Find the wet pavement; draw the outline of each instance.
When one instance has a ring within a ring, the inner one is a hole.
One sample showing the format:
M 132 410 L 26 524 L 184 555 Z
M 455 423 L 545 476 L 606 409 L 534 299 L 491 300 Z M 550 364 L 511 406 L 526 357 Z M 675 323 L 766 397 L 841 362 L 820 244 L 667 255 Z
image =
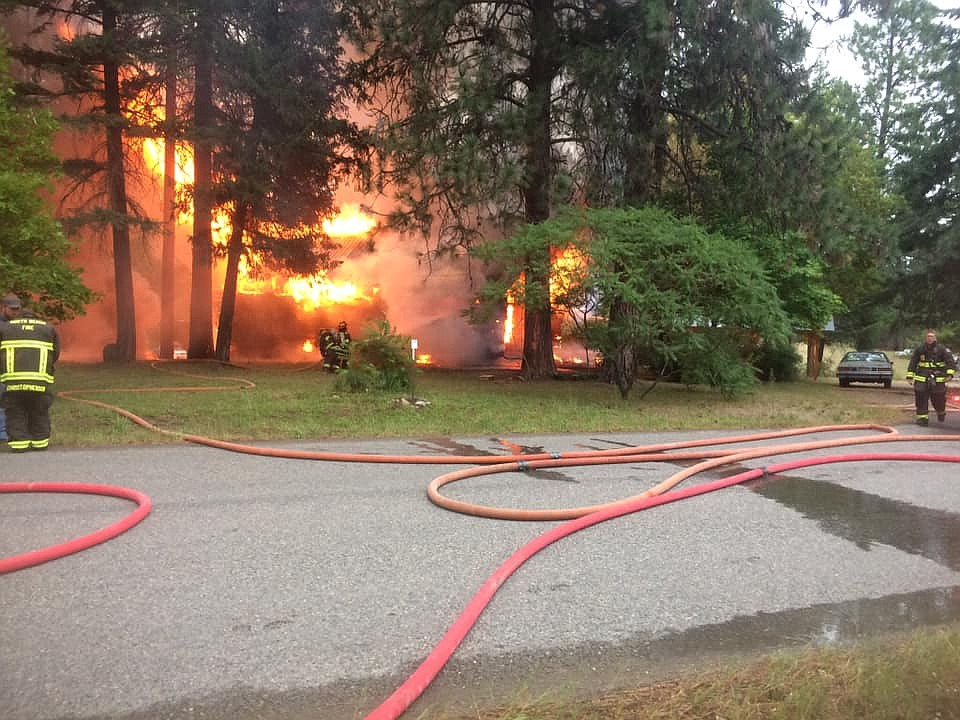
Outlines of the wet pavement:
M 0 716 L 7 720 L 202 718 L 240 720 L 359 719 L 385 699 L 430 650 L 486 578 L 510 553 L 555 523 L 523 523 L 467 517 L 437 509 L 424 497 L 428 481 L 456 466 L 381 466 L 259 458 L 200 447 L 165 446 L 0 456 L 0 479 L 115 484 L 142 490 L 155 507 L 145 522 L 113 541 L 70 557 L 0 577 Z M 427 709 L 464 712 L 546 692 L 588 692 L 654 681 L 680 671 L 775 648 L 836 643 L 960 618 L 960 465 L 874 461 L 809 467 L 603 523 L 546 548 L 509 579 L 409 718 Z M 679 464 L 624 464 L 485 476 L 444 488 L 444 494 L 473 502 L 516 507 L 574 507 L 635 495 L 675 472 Z M 67 540 L 118 519 L 133 507 L 120 499 L 71 495 L 2 495 L 0 499 L 0 557 Z M 404 454 L 473 454 L 600 449 L 709 435 L 623 434 L 437 439 L 348 443 L 298 443 L 299 449 Z M 946 440 L 861 446 L 856 451 L 960 454 L 960 442 Z M 921 434 L 960 433 L 960 412 Z

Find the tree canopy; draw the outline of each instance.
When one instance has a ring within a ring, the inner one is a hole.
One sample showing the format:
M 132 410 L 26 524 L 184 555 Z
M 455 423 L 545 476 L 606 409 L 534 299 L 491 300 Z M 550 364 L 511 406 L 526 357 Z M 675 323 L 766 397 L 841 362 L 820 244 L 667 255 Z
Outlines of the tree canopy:
M 53 180 L 60 168 L 59 160 L 52 150 L 52 139 L 57 124 L 48 109 L 18 106 L 13 90 L 4 41 L 0 47 L 0 147 L 4 148 L 0 156 L 0 292 L 15 292 L 36 311 L 46 317 L 64 320 L 84 313 L 85 305 L 94 299 L 94 295 L 81 281 L 81 269 L 70 265 L 71 245 L 62 227 L 55 217 L 49 198 Z
M 361 97 L 378 119 L 385 161 L 381 166 L 381 181 L 395 190 L 394 226 L 426 234 L 434 250 L 459 252 L 524 223 L 543 223 L 563 203 L 580 200 L 597 207 L 659 202 L 699 216 L 709 212 L 724 185 L 750 180 L 752 202 L 769 211 L 777 172 L 790 165 L 772 164 L 770 150 L 789 125 L 783 118 L 805 83 L 801 63 L 806 34 L 800 26 L 787 18 L 777 2 L 703 4 L 684 2 L 605 3 L 510 0 L 478 3 L 467 0 L 384 0 L 346 3 L 366 55 L 360 65 Z M 523 362 L 526 373 L 536 376 L 553 372 L 549 305 L 543 292 L 526 303 Z M 526 284 L 547 287 L 548 277 L 541 272 L 550 256 L 542 250 L 526 259 Z
M 757 254 L 745 243 L 708 231 L 692 218 L 679 218 L 657 207 L 629 208 L 568 208 L 544 223 L 526 226 L 509 238 L 480 247 L 477 254 L 506 264 L 505 278 L 516 277 L 523 269 L 521 261 L 536 247 L 575 248 L 584 263 L 564 278 L 564 296 L 554 298 L 554 303 L 591 303 L 595 322 L 588 324 L 585 340 L 616 366 L 614 378 L 625 398 L 641 366 L 655 372 L 675 369 L 685 382 L 709 384 L 731 394 L 752 383 L 751 355 L 762 345 L 783 345 L 791 333 L 790 320 Z M 521 301 L 541 289 L 519 282 L 507 288 L 502 285 L 487 286 L 483 295 L 492 303 L 508 289 Z M 628 310 L 611 317 L 611 310 L 618 305 Z
M 593 211 L 622 209 L 616 220 L 635 231 L 635 208 L 653 206 L 694 219 L 709 243 L 683 225 L 673 229 L 692 247 L 715 258 L 723 241 L 758 260 L 789 327 L 817 329 L 836 314 L 845 340 L 873 344 L 899 336 L 900 327 L 955 318 L 960 302 L 949 290 L 960 265 L 960 243 L 956 231 L 956 107 L 960 97 L 957 32 L 927 0 L 861 3 L 869 21 L 856 24 L 850 44 L 862 62 L 866 80 L 861 88 L 808 74 L 803 60 L 809 33 L 779 0 L 703 3 L 669 0 L 633 3 L 543 0 L 348 0 L 312 3 L 271 0 L 112 3 L 71 0 L 56 3 L 0 1 L 0 9 L 31 9 L 47 35 L 32 35 L 17 51 L 18 59 L 61 80 L 59 87 L 26 81 L 17 87 L 38 96 L 83 98 L 77 117 L 100 137 L 90 158 L 63 158 L 74 177 L 105 180 L 89 197 L 100 202 L 82 217 L 106 223 L 113 230 L 119 344 L 133 333 L 130 232 L 139 222 L 122 184 L 134 171 L 127 140 L 138 134 L 192 142 L 195 158 L 191 355 L 212 354 L 211 262 L 218 253 L 227 259 L 216 354 L 227 360 L 240 257 L 255 258 L 265 272 L 308 273 L 329 264 L 331 246 L 315 220 L 333 210 L 337 187 L 354 181 L 395 229 L 428 238 L 425 263 L 439 254 L 488 260 L 482 272 L 501 285 L 524 277 L 524 373 L 534 377 L 552 374 L 554 309 L 551 264 L 563 236 L 553 224 L 571 203 Z M 667 250 L 635 239 L 603 258 L 603 243 L 618 233 L 606 225 L 603 234 L 584 231 L 598 250 L 581 250 L 607 270 L 604 318 L 610 328 L 633 324 L 644 300 L 629 288 L 658 259 L 631 253 Z M 549 240 L 526 243 L 507 259 L 470 251 L 482 245 L 508 252 L 498 239 L 527 233 Z M 229 214 L 234 234 L 226 246 L 213 246 L 209 225 L 216 208 Z M 651 354 L 641 343 L 628 352 L 606 353 L 620 375 Z M 76 20 L 71 32 L 54 33 L 53 19 Z M 707 314 L 704 327 L 733 327 L 734 322 Z M 359 130 L 352 110 L 369 115 L 369 133 Z M 170 119 L 153 112 L 171 92 Z M 642 226 L 670 225 L 645 216 Z

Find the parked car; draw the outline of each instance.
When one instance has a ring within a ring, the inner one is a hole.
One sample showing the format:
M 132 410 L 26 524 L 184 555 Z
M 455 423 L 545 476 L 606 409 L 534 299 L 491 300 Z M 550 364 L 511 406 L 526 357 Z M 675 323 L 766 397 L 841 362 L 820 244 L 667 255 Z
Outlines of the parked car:
M 883 351 L 852 351 L 845 354 L 838 365 L 837 374 L 840 387 L 848 387 L 852 382 L 861 383 L 882 383 L 886 389 L 892 386 L 893 372 L 893 363 Z

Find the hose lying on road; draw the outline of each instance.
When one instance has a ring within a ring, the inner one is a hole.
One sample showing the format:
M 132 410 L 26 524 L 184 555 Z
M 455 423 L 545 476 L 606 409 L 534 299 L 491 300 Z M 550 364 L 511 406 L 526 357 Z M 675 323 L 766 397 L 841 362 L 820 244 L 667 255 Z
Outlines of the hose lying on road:
M 0 493 L 67 493 L 111 496 L 133 501 L 138 507 L 130 514 L 124 518 L 96 531 L 69 541 L 21 554 L 0 559 L 0 575 L 30 567 L 80 551 L 114 538 L 139 523 L 151 512 L 151 502 L 148 496 L 138 491 L 120 487 L 91 484 L 63 483 L 0 483 Z
M 564 520 L 578 517 L 629 502 L 635 498 L 622 499 L 608 504 L 568 509 L 554 509 L 534 510 L 496 508 L 453 500 L 440 494 L 439 489 L 445 485 L 467 478 L 502 472 L 524 472 L 536 469 L 589 465 L 646 462 L 673 462 L 691 460 L 704 460 L 700 463 L 680 472 L 635 497 L 639 499 L 663 494 L 693 475 L 713 468 L 746 460 L 813 450 L 844 447 L 862 444 L 937 440 L 941 441 L 960 440 L 960 436 L 924 435 L 899 435 L 895 429 L 881 426 L 866 426 L 889 433 L 876 436 L 862 436 L 784 445 L 735 450 L 692 452 L 649 452 L 653 446 L 627 449 L 637 453 L 609 455 L 602 457 L 581 456 L 575 459 L 525 459 L 482 468 L 472 468 L 451 472 L 434 479 L 428 486 L 427 495 L 436 505 L 455 512 L 498 519 L 536 521 Z M 848 429 L 858 429 L 865 426 L 827 426 L 800 429 L 792 434 L 809 434 Z M 757 437 L 741 436 L 738 441 L 753 440 Z
M 677 485 L 698 473 L 743 461 L 785 454 L 876 443 L 940 441 L 960 442 L 958 435 L 899 435 L 894 428 L 878 425 L 830 425 L 743 435 L 600 450 L 526 454 L 505 462 L 509 456 L 479 455 L 388 455 L 308 451 L 254 446 L 164 430 L 126 410 L 75 395 L 108 390 L 61 392 L 61 397 L 110 409 L 148 429 L 179 437 L 188 442 L 236 452 L 272 457 L 345 462 L 409 464 L 467 464 L 480 466 L 448 473 L 433 480 L 428 487 L 428 498 L 437 505 L 453 511 L 494 518 L 517 520 L 563 520 L 567 521 L 536 538 L 508 558 L 484 584 L 423 663 L 386 701 L 367 716 L 367 720 L 395 720 L 426 689 L 468 632 L 497 590 L 517 568 L 546 546 L 581 529 L 631 513 L 724 488 L 768 474 L 825 463 L 879 460 L 945 462 L 960 463 L 960 456 L 878 453 L 809 458 L 742 472 L 731 477 L 675 490 Z M 493 508 L 447 499 L 438 492 L 445 484 L 482 475 L 548 468 L 647 462 L 685 462 L 693 460 L 701 461 L 636 496 L 600 505 L 576 508 L 535 510 Z M 763 441 L 803 435 L 874 430 L 877 434 L 744 449 L 720 449 L 716 446 Z M 93 542 L 83 543 L 97 533 L 73 541 L 72 553 L 113 536 L 134 525 L 149 512 L 149 499 L 131 490 L 142 499 L 136 514 L 139 518 L 120 529 Z M 205 387 L 193 388 L 156 388 L 151 391 L 238 389 L 234 387 Z M 1 485 L 2 492 L 25 492 L 30 490 L 11 490 Z M 245 387 L 254 387 L 253 383 L 242 379 Z M 103 533 L 121 523 L 99 531 Z M 59 556 L 54 554 L 37 562 Z M 50 548 L 37 553 L 50 553 Z
M 960 455 L 950 456 L 915 454 L 887 454 L 879 453 L 809 458 L 748 470 L 730 477 L 652 496 L 639 496 L 605 506 L 600 510 L 579 516 L 545 532 L 516 551 L 490 575 L 428 656 L 408 678 L 385 701 L 366 716 L 364 720 L 395 720 L 422 694 L 449 659 L 499 589 L 513 573 L 531 557 L 551 544 L 574 533 L 597 524 L 643 510 L 708 493 L 764 476 L 815 465 L 840 462 L 881 461 L 920 461 L 960 463 Z M 733 456 L 722 459 L 733 462 Z

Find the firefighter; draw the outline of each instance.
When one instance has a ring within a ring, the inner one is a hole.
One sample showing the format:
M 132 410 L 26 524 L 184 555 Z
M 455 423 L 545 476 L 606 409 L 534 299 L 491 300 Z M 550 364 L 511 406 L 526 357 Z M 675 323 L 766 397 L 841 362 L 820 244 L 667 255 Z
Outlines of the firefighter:
M 950 351 L 943 345 L 937 342 L 936 331 L 927 330 L 924 343 L 913 352 L 906 375 L 907 381 L 914 386 L 916 406 L 916 424 L 923 426 L 929 425 L 928 404 L 932 403 L 937 413 L 938 422 L 944 422 L 946 414 L 946 383 L 954 378 L 956 370 L 956 363 Z
M 336 367 L 336 356 L 334 350 L 336 340 L 333 331 L 328 328 L 325 328 L 319 331 L 317 338 L 317 346 L 322 356 L 322 366 L 325 371 L 334 372 Z
M 350 351 L 351 336 L 349 332 L 347 322 L 342 320 L 338 324 L 336 335 L 335 351 L 337 358 L 338 367 L 343 368 L 347 368 Z
M 349 348 L 351 337 L 345 321 L 340 321 L 336 330 L 324 329 L 318 333 L 317 344 L 323 357 L 323 369 L 329 372 L 335 372 L 340 369 L 348 368 Z
M 6 418 L 5 411 L 3 407 L 4 385 L 0 382 L 0 441 L 6 441 L 8 437 L 6 431 Z
M 24 452 L 28 450 L 46 450 L 49 444 L 51 426 L 49 412 L 54 398 L 53 390 L 55 366 L 60 350 L 59 336 L 53 326 L 22 309 L 20 300 L 15 294 L 7 294 L 0 303 L 5 322 L 0 323 L 0 382 L 5 385 L 4 406 L 7 424 L 8 445 L 13 452 Z

